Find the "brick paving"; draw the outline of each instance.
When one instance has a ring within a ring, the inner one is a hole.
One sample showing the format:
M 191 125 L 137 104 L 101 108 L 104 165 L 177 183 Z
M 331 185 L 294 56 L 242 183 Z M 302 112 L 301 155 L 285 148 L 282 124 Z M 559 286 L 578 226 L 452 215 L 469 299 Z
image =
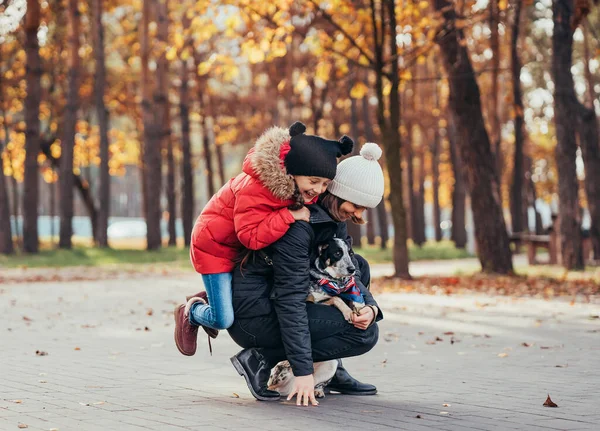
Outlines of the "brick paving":
M 239 349 L 224 332 L 213 343 L 214 355 L 210 357 L 204 338 L 199 339 L 199 352 L 193 357 L 180 356 L 172 340 L 172 310 L 175 302 L 194 290 L 201 277 L 190 274 L 91 281 L 0 284 L 0 310 L 3 324 L 0 330 L 0 430 L 18 430 L 20 425 L 30 430 L 217 430 L 221 429 L 302 430 L 387 430 L 600 430 L 600 304 L 570 304 L 566 301 L 477 296 L 434 296 L 411 294 L 385 294 L 377 296 L 387 318 L 380 324 L 380 341 L 373 351 L 362 357 L 343 361 L 356 378 L 378 385 L 379 395 L 370 397 L 328 395 L 318 407 L 300 408 L 287 402 L 265 403 L 256 402 L 227 359 Z M 549 393 L 558 408 L 541 406 Z

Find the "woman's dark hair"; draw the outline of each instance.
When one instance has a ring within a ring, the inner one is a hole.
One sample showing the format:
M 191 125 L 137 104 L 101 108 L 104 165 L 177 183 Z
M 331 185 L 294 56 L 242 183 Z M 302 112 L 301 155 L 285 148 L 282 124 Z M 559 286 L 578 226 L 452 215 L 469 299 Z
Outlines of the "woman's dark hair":
M 293 211 L 301 209 L 305 205 L 303 196 L 302 195 L 297 185 L 295 185 L 295 189 L 291 199 L 295 201 L 287 207 L 291 210 Z
M 320 205 L 337 221 L 341 221 L 343 218 L 340 212 L 340 206 L 347 201 L 332 194 L 328 191 L 326 191 L 320 196 L 319 201 Z M 367 224 L 365 219 L 356 217 L 352 214 L 351 219 L 353 223 L 360 225 Z

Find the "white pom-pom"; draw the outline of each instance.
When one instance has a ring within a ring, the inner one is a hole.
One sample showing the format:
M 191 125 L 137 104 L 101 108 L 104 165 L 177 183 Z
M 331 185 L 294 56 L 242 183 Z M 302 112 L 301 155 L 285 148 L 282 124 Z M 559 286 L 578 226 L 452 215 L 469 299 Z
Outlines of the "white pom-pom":
M 360 155 L 364 158 L 368 160 L 372 160 L 376 161 L 379 160 L 382 154 L 382 150 L 378 144 L 372 143 L 365 143 L 362 147 L 360 151 Z

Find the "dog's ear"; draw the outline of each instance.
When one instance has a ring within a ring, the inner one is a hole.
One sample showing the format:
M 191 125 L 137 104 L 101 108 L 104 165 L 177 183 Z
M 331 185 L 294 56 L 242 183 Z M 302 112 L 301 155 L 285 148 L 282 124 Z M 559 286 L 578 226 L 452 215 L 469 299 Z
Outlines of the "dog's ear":
M 330 264 L 330 260 L 327 256 L 323 255 L 319 256 L 320 269 L 325 269 Z
M 319 253 L 322 253 L 322 251 L 327 249 L 329 247 L 329 243 L 324 243 L 319 245 L 318 244 L 318 249 Z

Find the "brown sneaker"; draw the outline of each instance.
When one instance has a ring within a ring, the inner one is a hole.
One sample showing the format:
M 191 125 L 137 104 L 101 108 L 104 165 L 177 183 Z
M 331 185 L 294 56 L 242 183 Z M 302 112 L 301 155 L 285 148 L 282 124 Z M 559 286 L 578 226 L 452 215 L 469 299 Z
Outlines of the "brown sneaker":
M 187 296 L 186 299 L 185 311 L 185 315 L 188 316 L 191 306 L 196 302 L 201 302 L 206 304 L 210 303 L 208 301 L 207 295 L 205 291 L 201 291 L 194 295 Z M 218 335 L 219 331 L 216 329 L 201 325 L 200 325 L 207 334 L 211 338 L 215 339 Z
M 206 304 L 208 304 L 209 303 L 206 291 L 201 291 L 193 295 L 187 296 L 186 297 L 186 302 L 190 301 L 193 298 L 197 297 L 203 299 Z
M 195 354 L 197 346 L 197 335 L 198 327 L 189 323 L 189 318 L 185 312 L 185 305 L 182 304 L 175 307 L 174 313 L 175 325 L 174 337 L 177 348 L 183 355 L 190 356 Z

